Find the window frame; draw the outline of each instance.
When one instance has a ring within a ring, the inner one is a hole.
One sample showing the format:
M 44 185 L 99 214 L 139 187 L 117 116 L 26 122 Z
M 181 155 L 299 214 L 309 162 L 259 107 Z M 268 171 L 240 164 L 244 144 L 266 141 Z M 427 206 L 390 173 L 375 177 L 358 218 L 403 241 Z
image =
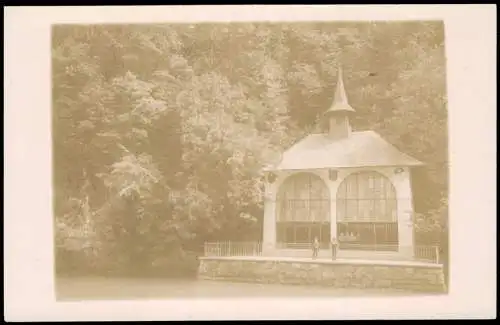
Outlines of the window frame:
M 336 195 L 337 223 L 337 235 L 341 249 L 380 250 L 396 250 L 399 244 L 398 235 L 398 225 L 397 214 L 398 202 L 396 188 L 389 178 L 376 171 L 359 171 L 349 175 L 340 182 Z

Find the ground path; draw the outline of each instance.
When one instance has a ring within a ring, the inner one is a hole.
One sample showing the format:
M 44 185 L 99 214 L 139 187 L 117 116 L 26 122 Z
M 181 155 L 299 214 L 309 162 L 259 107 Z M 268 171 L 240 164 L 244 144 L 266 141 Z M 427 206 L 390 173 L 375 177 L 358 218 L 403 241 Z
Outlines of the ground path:
M 371 296 L 397 296 L 420 295 L 417 293 L 392 289 L 345 289 L 314 286 L 306 286 L 271 284 L 240 283 L 199 280 L 173 279 L 116 278 L 94 277 L 59 277 L 56 281 L 56 294 L 58 300 L 106 300 L 151 299 L 200 298 L 222 298 L 273 297 L 349 297 L 358 296 L 362 297 Z

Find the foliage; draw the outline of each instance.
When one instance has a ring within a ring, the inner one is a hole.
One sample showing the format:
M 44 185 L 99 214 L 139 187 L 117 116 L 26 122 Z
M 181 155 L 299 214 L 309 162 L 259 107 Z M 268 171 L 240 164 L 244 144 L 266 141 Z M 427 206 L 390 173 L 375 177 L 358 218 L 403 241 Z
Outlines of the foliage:
M 315 128 L 316 119 L 332 101 L 338 62 L 343 64 L 345 82 L 351 103 L 357 112 L 353 124 L 355 129 L 373 128 L 402 150 L 429 164 L 418 176 L 418 188 L 436 189 L 423 193 L 418 200 L 419 210 L 426 215 L 426 220 L 438 220 L 442 224 L 447 217 L 440 199 L 447 197 L 447 145 L 443 25 L 435 22 L 380 23 L 319 23 L 275 24 L 263 23 L 139 25 L 67 25 L 53 27 L 53 118 L 55 209 L 57 224 L 58 247 L 68 248 L 66 238 L 84 227 L 82 205 L 70 202 L 85 202 L 93 232 L 81 236 L 100 259 L 119 263 L 152 263 L 160 255 L 177 256 L 186 250 L 196 250 L 202 242 L 215 235 L 229 239 L 258 236 L 262 213 L 262 167 L 278 159 L 278 153 Z

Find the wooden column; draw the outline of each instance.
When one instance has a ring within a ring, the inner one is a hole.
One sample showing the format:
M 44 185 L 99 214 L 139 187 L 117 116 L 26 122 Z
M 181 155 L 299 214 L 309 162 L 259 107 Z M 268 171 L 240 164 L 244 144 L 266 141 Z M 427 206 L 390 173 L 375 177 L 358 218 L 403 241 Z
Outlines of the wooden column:
M 328 185 L 330 192 L 330 241 L 333 236 L 337 237 L 337 202 L 336 200 L 338 188 L 340 183 L 338 179 L 338 170 L 329 170 L 329 180 Z

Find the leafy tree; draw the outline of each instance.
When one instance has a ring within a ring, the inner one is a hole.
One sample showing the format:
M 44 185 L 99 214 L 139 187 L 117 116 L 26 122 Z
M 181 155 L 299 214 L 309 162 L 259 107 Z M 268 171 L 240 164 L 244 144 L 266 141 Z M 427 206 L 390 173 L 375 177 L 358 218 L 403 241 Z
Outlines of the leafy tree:
M 400 149 L 428 164 L 415 175 L 415 188 L 430 188 L 434 191 L 419 191 L 416 203 L 426 225 L 439 224 L 446 228 L 447 210 L 447 146 L 444 47 L 443 25 L 435 22 L 374 23 L 285 23 L 179 24 L 55 26 L 53 30 L 53 121 L 55 210 L 58 251 L 70 251 L 69 238 L 78 238 L 76 247 L 91 247 L 93 262 L 131 268 L 139 264 L 152 265 L 162 256 L 180 259 L 186 250 L 196 249 L 205 241 L 213 237 L 231 239 L 259 238 L 262 213 L 262 167 L 278 159 L 280 152 L 314 129 L 319 115 L 329 106 L 333 98 L 338 63 L 342 63 L 349 99 L 357 112 L 353 121 L 354 129 L 375 129 Z

